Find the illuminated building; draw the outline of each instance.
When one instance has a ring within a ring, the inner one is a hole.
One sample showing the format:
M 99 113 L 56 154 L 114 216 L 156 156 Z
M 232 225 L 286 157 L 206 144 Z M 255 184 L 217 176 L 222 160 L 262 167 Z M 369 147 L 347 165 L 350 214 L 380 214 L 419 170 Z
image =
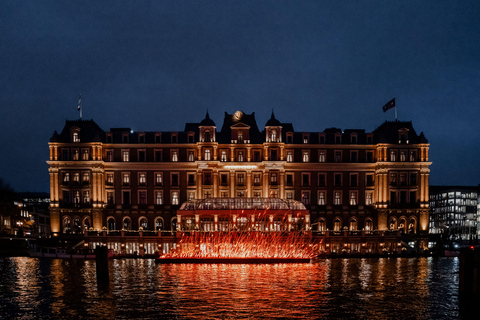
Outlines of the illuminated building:
M 477 226 L 479 217 L 478 212 L 478 187 L 452 186 L 431 186 L 430 191 L 430 233 L 435 235 L 440 234 L 445 236 L 446 241 L 459 243 L 467 243 L 472 240 L 476 240 L 478 231 Z
M 92 120 L 67 121 L 61 133 L 55 132 L 49 143 L 50 153 L 49 167 L 51 192 L 51 232 L 58 234 L 80 234 L 89 231 L 112 235 L 139 232 L 143 235 L 192 230 L 205 231 L 220 231 L 219 225 L 233 222 L 234 214 L 213 214 L 209 216 L 191 212 L 189 219 L 183 218 L 179 207 L 188 201 L 198 202 L 204 199 L 247 199 L 277 198 L 286 203 L 297 201 L 304 204 L 310 214 L 304 215 L 302 228 L 316 236 L 328 238 L 326 242 L 343 250 L 343 242 L 335 242 L 334 235 L 352 235 L 357 247 L 366 244 L 362 236 L 380 232 L 393 234 L 391 243 L 398 244 L 400 235 L 424 235 L 428 233 L 429 205 L 428 201 L 429 145 L 423 134 L 417 135 L 411 122 L 387 121 L 370 133 L 363 130 L 344 130 L 332 128 L 317 132 L 296 132 L 291 123 L 283 123 L 276 119 L 273 113 L 262 129 L 258 128 L 254 113 L 248 114 L 238 111 L 233 114 L 225 113 L 222 127 L 219 131 L 208 115 L 200 123 L 187 123 L 183 131 L 167 132 L 153 132 L 133 131 L 129 128 L 113 128 L 105 132 Z

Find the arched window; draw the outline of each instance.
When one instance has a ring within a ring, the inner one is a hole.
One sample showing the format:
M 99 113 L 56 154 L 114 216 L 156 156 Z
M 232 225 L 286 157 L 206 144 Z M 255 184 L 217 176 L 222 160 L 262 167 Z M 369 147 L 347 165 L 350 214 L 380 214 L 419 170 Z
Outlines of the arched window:
M 147 230 L 148 226 L 148 222 L 146 218 L 145 217 L 141 217 L 139 220 L 139 228 L 140 226 L 143 230 Z
M 65 216 L 63 220 L 63 229 L 64 233 L 70 233 L 71 231 L 71 220 L 69 216 Z
M 323 232 L 326 231 L 326 223 L 324 219 L 321 219 L 318 224 L 318 231 L 319 231 Z
M 132 228 L 132 223 L 130 218 L 129 217 L 125 217 L 123 220 L 123 229 L 126 230 L 131 230 Z
M 82 229 L 80 219 L 77 215 L 75 218 L 74 216 L 74 222 L 73 233 L 78 234 L 82 233 Z
M 177 219 L 175 216 L 173 219 L 172 217 L 171 224 L 171 231 L 174 232 L 177 230 Z
M 365 222 L 365 230 L 368 231 L 373 231 L 373 222 L 371 218 L 367 218 Z
M 163 230 L 164 224 L 163 218 L 159 217 L 158 216 L 155 220 L 155 230 L 157 231 L 159 231 Z
M 389 230 L 397 230 L 397 219 L 395 217 L 391 217 L 389 223 Z
M 111 231 L 115 230 L 115 219 L 113 217 L 109 217 L 107 220 L 107 227 L 109 231 Z
M 271 142 L 276 142 L 277 139 L 277 135 L 276 130 L 272 130 L 271 135 Z
M 398 228 L 400 229 L 405 233 L 407 233 L 407 230 L 408 226 L 407 221 L 405 217 L 400 217 L 399 222 Z
M 341 222 L 340 218 L 336 218 L 334 221 L 334 231 L 341 231 Z
M 204 134 L 204 142 L 211 142 L 211 135 L 209 131 L 206 131 Z
M 416 218 L 414 217 L 410 217 L 408 227 L 408 233 L 411 234 L 416 234 L 417 224 Z
M 357 220 L 354 218 L 353 217 L 350 221 L 349 228 L 350 231 L 357 231 Z
M 83 222 L 83 232 L 85 232 L 89 230 L 91 226 L 91 221 L 90 217 L 84 217 Z

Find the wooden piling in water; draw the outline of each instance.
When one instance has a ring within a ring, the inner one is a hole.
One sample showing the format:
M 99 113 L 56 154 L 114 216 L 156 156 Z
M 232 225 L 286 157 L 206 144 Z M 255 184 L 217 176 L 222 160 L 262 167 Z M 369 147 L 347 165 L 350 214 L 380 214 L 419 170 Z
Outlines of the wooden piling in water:
M 108 251 L 107 247 L 103 246 L 97 246 L 95 250 L 96 262 L 96 270 L 97 284 L 108 284 L 109 282 L 108 261 Z

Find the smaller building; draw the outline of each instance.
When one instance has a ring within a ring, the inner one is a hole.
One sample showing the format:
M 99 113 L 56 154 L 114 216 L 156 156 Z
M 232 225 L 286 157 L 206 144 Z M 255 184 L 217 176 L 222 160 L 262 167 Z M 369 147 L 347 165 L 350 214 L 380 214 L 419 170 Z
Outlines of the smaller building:
M 437 235 L 450 244 L 454 242 L 459 244 L 466 243 L 478 239 L 479 225 L 478 203 L 479 187 L 457 186 L 430 186 L 430 234 Z

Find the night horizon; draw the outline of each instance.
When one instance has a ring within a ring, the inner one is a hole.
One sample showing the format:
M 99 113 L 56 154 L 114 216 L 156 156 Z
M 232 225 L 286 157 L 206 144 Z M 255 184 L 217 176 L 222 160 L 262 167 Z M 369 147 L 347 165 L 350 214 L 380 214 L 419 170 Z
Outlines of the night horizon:
M 475 164 L 480 152 L 474 145 L 477 139 L 476 120 L 480 116 L 479 77 L 478 41 L 480 4 L 471 0 L 460 4 L 448 2 L 400 3 L 378 1 L 365 4 L 346 3 L 210 2 L 144 2 L 138 5 L 86 2 L 78 5 L 49 2 L 28 2 L 4 3 L 0 19 L 3 32 L 0 65 L 3 69 L 1 99 L 3 115 L 1 145 L 9 153 L 0 160 L 0 177 L 17 191 L 49 192 L 48 142 L 55 130 L 60 132 L 68 120 L 78 119 L 77 100 L 82 95 L 83 119 L 93 119 L 105 132 L 111 128 L 128 127 L 135 131 L 164 131 L 183 130 L 185 123 L 202 121 L 208 109 L 211 118 L 220 127 L 224 112 L 254 112 L 260 129 L 268 120 L 273 110 L 277 119 L 293 124 L 295 131 L 321 132 L 327 128 L 374 130 L 387 120 L 395 120 L 395 110 L 383 112 L 382 107 L 394 97 L 399 121 L 411 121 L 417 133 L 423 132 L 430 145 L 430 185 L 479 185 L 480 173 Z

